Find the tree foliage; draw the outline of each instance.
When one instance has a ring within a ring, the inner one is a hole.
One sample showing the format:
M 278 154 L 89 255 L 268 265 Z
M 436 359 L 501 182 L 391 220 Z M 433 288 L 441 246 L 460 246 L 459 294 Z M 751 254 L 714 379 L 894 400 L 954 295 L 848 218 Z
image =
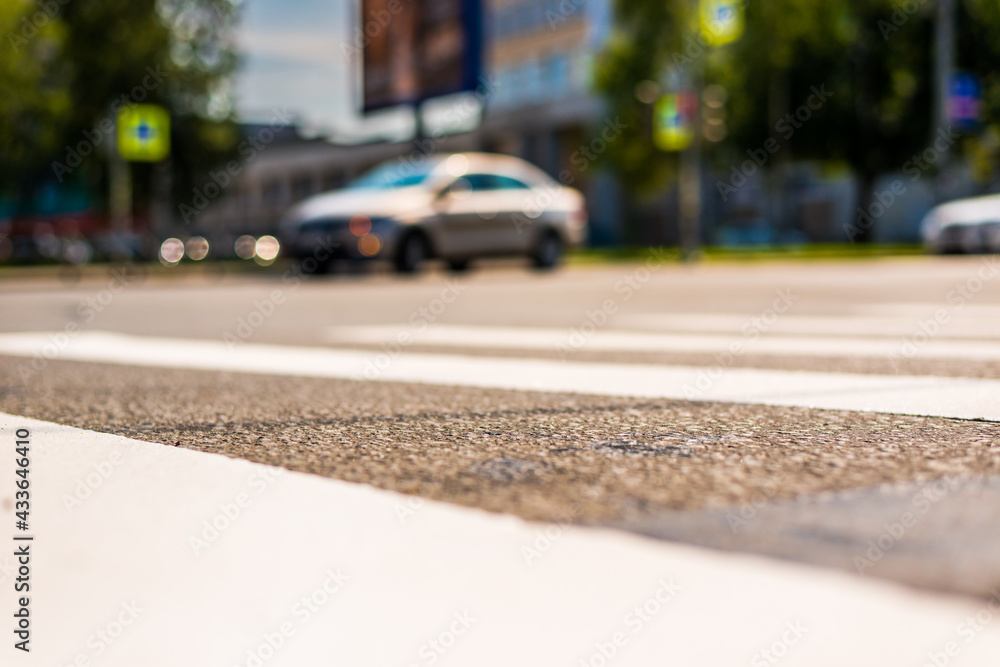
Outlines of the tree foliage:
M 710 152 L 718 168 L 747 159 L 746 151 L 760 148 L 772 136 L 779 142 L 781 160 L 823 160 L 847 165 L 867 184 L 883 171 L 899 169 L 914 155 L 924 150 L 933 138 L 933 75 L 935 4 L 933 0 L 749 0 L 745 6 L 746 30 L 741 40 L 721 48 L 705 48 L 694 35 L 691 0 L 617 0 L 616 31 L 598 61 L 597 84 L 615 113 L 631 120 L 629 133 L 607 153 L 612 165 L 640 190 L 662 187 L 675 165 L 676 156 L 659 154 L 649 140 L 648 107 L 635 98 L 636 85 L 647 79 L 664 83 L 697 67 L 703 68 L 705 83 L 719 83 L 728 91 L 727 114 L 729 138 Z M 984 119 L 988 125 L 1000 122 L 1000 6 L 993 0 L 958 0 L 957 67 L 980 75 L 984 92 Z M 806 103 L 814 89 L 824 87 L 832 96 L 789 136 L 775 130 L 778 123 Z
M 15 197 L 25 196 L 21 174 L 40 167 L 39 154 L 49 155 L 61 145 L 66 123 L 72 114 L 71 96 L 68 89 L 69 73 L 59 60 L 65 41 L 65 28 L 56 21 L 47 21 L 39 27 L 30 22 L 37 5 L 29 0 L 11 0 L 0 4 L 0 35 L 6 35 L 0 60 L 0 188 Z
M 88 0 L 84 2 L 57 0 L 8 0 L 0 9 L 0 24 L 8 38 L 0 65 L 0 90 L 4 92 L 0 108 L 0 140 L 5 148 L 0 156 L 0 192 L 17 196 L 23 209 L 36 188 L 62 173 L 52 165 L 63 162 L 75 146 L 100 132 L 101 123 L 114 118 L 114 102 L 161 104 L 169 109 L 176 127 L 184 127 L 190 135 L 174 139 L 184 147 L 171 162 L 180 185 L 227 155 L 238 140 L 232 121 L 227 82 L 237 63 L 233 33 L 238 16 L 236 6 L 229 0 Z M 100 144 L 72 175 L 83 179 L 98 201 L 105 190 L 106 133 L 101 132 Z M 219 124 L 230 139 L 219 144 Z

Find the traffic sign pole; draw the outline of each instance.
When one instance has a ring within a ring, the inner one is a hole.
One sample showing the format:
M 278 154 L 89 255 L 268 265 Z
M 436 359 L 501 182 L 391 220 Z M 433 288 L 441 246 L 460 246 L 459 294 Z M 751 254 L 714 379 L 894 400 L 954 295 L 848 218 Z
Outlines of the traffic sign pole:
M 129 232 L 132 226 L 133 192 L 131 173 L 131 161 L 160 163 L 170 155 L 170 114 L 164 107 L 144 104 L 123 107 L 116 116 L 116 129 L 113 148 L 109 157 L 109 212 L 112 229 L 118 233 Z
M 933 120 L 935 125 L 931 128 L 931 144 L 936 137 L 939 130 L 946 127 L 949 121 L 948 107 L 954 60 L 955 0 L 937 0 L 937 9 L 935 43 L 935 87 Z M 946 151 L 938 157 L 939 174 L 943 175 L 949 157 Z
M 130 231 L 132 226 L 132 188 L 131 165 L 117 154 L 110 157 L 109 172 L 110 195 L 109 204 L 110 223 L 113 231 L 121 233 Z
M 702 158 L 701 123 L 699 110 L 702 82 L 703 58 L 697 58 L 692 68 L 689 89 L 693 91 L 690 108 L 692 132 L 691 142 L 682 154 L 681 159 L 679 202 L 680 211 L 679 222 L 679 239 L 682 261 L 691 262 L 698 260 L 700 244 L 700 226 L 702 210 L 701 183 L 701 166 Z
M 702 102 L 705 57 L 703 53 L 691 66 L 686 87 L 689 92 L 686 111 L 690 139 L 682 148 L 679 185 L 679 241 L 683 261 L 690 262 L 697 260 L 700 252 L 702 206 L 701 176 L 702 162 L 702 121 L 699 109 Z M 742 36 L 745 28 L 743 0 L 691 0 L 694 14 L 697 19 L 697 29 L 701 34 L 704 43 L 712 47 L 724 46 L 737 40 Z
M 110 228 L 117 233 L 127 232 L 131 230 L 132 204 L 132 193 L 131 170 L 129 163 L 122 156 L 119 149 L 117 132 L 111 134 L 110 140 L 107 145 L 108 149 L 108 208 Z

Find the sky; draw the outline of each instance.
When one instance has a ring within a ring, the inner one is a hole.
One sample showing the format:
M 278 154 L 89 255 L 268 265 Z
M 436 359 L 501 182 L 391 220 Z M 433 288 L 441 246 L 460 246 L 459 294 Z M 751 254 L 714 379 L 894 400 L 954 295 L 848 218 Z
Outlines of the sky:
M 357 3 L 351 0 L 244 0 L 238 38 L 243 63 L 235 81 L 236 110 L 241 120 L 249 122 L 272 120 L 277 110 L 286 110 L 298 119 L 307 134 L 331 135 L 340 140 L 360 140 L 384 136 L 403 138 L 410 123 L 410 115 L 403 110 L 365 120 L 357 110 L 360 106 L 358 95 L 360 79 L 359 57 L 350 62 L 343 48 L 357 19 Z
M 328 137 L 337 141 L 350 143 L 385 138 L 400 140 L 408 138 L 413 126 L 411 111 L 404 109 L 392 110 L 364 118 L 360 112 L 360 55 L 355 55 L 351 61 L 344 47 L 351 44 L 353 30 L 359 19 L 359 0 L 243 0 L 238 38 L 243 64 L 235 80 L 235 104 L 238 116 L 244 122 L 266 122 L 285 109 L 299 120 L 305 134 Z M 431 113 L 428 123 L 435 117 Z

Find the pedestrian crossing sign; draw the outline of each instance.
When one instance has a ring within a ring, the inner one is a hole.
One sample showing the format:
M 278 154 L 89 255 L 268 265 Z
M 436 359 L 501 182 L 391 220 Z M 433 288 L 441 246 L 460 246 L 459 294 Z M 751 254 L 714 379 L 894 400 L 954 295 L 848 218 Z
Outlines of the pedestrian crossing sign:
M 712 46 L 721 46 L 738 40 L 744 32 L 744 0 L 701 0 L 700 9 L 700 32 L 706 43 Z
M 157 105 L 134 105 L 124 107 L 119 113 L 117 119 L 117 135 L 118 151 L 122 158 L 128 161 L 145 162 L 158 162 L 168 157 L 170 148 L 170 117 L 166 109 Z
M 663 95 L 657 102 L 654 107 L 653 140 L 658 149 L 669 152 L 681 151 L 685 149 L 692 143 L 694 136 L 694 120 L 696 103 L 691 92 Z

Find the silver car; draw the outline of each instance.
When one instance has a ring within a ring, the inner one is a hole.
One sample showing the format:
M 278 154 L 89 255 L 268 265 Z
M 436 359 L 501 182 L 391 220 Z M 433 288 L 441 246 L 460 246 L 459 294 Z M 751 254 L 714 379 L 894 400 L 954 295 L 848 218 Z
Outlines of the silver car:
M 925 247 L 932 252 L 945 253 L 961 253 L 1000 252 L 1000 195 L 990 195 L 973 198 L 953 201 L 937 206 L 926 215 L 921 225 L 921 229 Z
M 556 267 L 565 248 L 580 245 L 586 236 L 587 212 L 583 196 L 575 189 L 563 186 L 529 163 L 515 157 L 480 153 L 423 156 L 418 162 L 391 161 L 373 169 L 343 190 L 317 195 L 294 206 L 285 217 L 280 230 L 284 252 L 299 260 L 305 270 L 324 271 L 336 258 L 391 260 L 399 272 L 415 272 L 428 259 L 442 259 L 454 270 L 464 270 L 472 260 L 485 257 L 526 256 L 540 269 Z

